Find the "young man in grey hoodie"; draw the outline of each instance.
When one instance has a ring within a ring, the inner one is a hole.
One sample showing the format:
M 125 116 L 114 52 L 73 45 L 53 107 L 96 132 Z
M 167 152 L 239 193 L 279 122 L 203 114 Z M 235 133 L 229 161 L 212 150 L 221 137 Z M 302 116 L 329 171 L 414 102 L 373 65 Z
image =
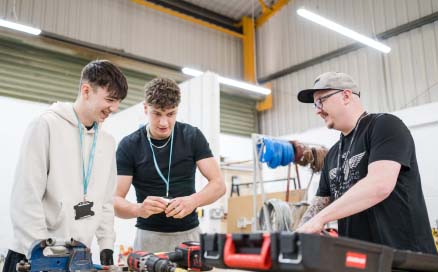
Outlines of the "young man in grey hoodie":
M 120 101 L 126 97 L 128 88 L 126 78 L 118 68 L 109 61 L 102 60 L 89 62 L 82 70 L 78 97 L 74 103 L 55 103 L 45 112 L 30 124 L 24 137 L 15 176 L 15 182 L 12 190 L 10 210 L 14 233 L 14 242 L 7 255 L 3 272 L 16 271 L 16 264 L 23 259 L 28 258 L 31 245 L 37 240 L 50 238 L 75 239 L 90 247 L 94 236 L 96 236 L 101 251 L 100 258 L 102 264 L 113 264 L 113 248 L 115 239 L 114 224 L 113 194 L 116 182 L 115 141 L 112 136 L 101 129 L 101 123 L 113 112 L 117 111 Z

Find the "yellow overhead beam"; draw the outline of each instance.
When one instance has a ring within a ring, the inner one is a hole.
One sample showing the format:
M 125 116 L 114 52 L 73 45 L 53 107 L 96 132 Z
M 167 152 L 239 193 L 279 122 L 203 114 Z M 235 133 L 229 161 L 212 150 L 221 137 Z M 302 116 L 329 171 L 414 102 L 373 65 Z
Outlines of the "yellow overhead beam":
M 242 43 L 243 53 L 243 76 L 245 81 L 255 84 L 257 83 L 256 77 L 255 58 L 255 34 L 254 19 L 244 16 L 242 17 L 243 37 Z M 268 95 L 265 99 L 257 104 L 256 109 L 259 111 L 264 111 L 272 108 L 272 95 Z
M 133 2 L 147 7 L 167 14 L 199 25 L 218 31 L 231 35 L 238 38 L 243 38 L 243 34 L 224 28 L 216 25 L 190 16 L 159 5 L 143 0 L 130 0 Z
M 244 16 L 238 25 L 242 25 L 243 30 L 243 34 L 221 27 L 176 11 L 144 0 L 130 0 L 133 2 L 149 8 L 199 25 L 222 32 L 223 33 L 242 39 L 243 57 L 243 68 L 244 80 L 251 83 L 256 83 L 255 58 L 255 27 L 262 24 L 267 20 L 286 4 L 290 0 L 280 0 L 269 9 L 262 0 L 259 0 L 262 6 L 263 14 L 255 21 L 251 18 Z M 268 95 L 265 100 L 258 103 L 257 110 L 262 111 L 272 108 L 272 95 Z
M 272 93 L 268 95 L 267 95 L 265 99 L 264 100 L 257 103 L 256 107 L 257 111 L 264 111 L 268 110 L 272 108 Z
M 289 0 L 279 0 L 271 7 L 267 8 L 262 0 L 258 0 L 262 2 L 263 2 L 263 5 L 261 2 L 262 8 L 262 15 L 260 16 L 256 19 L 255 27 L 257 28 L 264 24 L 266 22 L 274 15 L 286 5 L 288 4 Z
M 243 72 L 244 80 L 252 83 L 256 83 L 255 59 L 255 45 L 254 41 L 255 39 L 255 35 L 254 20 L 246 16 L 242 17 L 243 37 L 242 43 L 243 53 Z
M 269 12 L 269 7 L 267 7 L 267 6 L 264 1 L 265 0 L 259 0 L 259 2 L 262 8 L 262 14 Z

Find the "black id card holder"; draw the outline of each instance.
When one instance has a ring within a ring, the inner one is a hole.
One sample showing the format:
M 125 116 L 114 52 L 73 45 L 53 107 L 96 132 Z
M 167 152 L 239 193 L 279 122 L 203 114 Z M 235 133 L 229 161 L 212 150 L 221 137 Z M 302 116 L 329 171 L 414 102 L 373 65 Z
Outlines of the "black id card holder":
M 96 215 L 95 214 L 91 209 L 93 207 L 94 203 L 89 201 L 83 201 L 85 202 L 81 202 L 74 206 L 75 214 L 75 220 L 78 220 L 92 216 Z

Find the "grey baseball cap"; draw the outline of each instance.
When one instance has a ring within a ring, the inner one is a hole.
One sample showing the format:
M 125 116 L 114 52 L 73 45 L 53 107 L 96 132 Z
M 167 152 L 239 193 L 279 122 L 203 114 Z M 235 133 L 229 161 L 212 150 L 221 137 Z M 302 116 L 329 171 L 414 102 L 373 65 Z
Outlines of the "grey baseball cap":
M 305 103 L 314 103 L 313 95 L 316 91 L 325 90 L 330 90 L 337 89 L 341 90 L 348 89 L 353 90 L 351 91 L 359 96 L 358 86 L 351 76 L 344 73 L 336 72 L 327 72 L 320 75 L 315 79 L 313 88 L 309 89 L 301 90 L 297 96 L 299 101 Z

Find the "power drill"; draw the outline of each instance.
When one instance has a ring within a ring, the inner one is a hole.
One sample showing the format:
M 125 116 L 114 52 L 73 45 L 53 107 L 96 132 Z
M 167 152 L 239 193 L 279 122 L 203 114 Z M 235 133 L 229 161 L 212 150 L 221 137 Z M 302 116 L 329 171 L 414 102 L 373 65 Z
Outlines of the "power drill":
M 142 251 L 135 251 L 128 255 L 127 262 L 128 260 L 128 266 L 131 271 L 146 272 L 174 272 L 181 271 L 176 268 L 168 259 L 157 256 L 155 254 Z
M 190 242 L 185 242 L 181 243 L 178 247 L 176 247 L 174 252 L 164 253 L 168 256 L 169 260 L 177 264 L 177 266 L 185 269 L 189 269 L 193 271 L 209 271 L 213 269 L 213 268 L 202 264 L 201 259 L 201 252 L 200 243 L 198 242 L 188 241 Z
M 156 253 L 151 253 L 143 251 L 135 251 L 128 255 L 128 266 L 130 270 L 142 272 L 168 272 L 187 271 L 184 269 L 189 269 L 192 271 L 207 271 L 212 270 L 212 267 L 202 265 L 201 258 L 200 242 L 185 242 L 176 247 L 174 252 Z

